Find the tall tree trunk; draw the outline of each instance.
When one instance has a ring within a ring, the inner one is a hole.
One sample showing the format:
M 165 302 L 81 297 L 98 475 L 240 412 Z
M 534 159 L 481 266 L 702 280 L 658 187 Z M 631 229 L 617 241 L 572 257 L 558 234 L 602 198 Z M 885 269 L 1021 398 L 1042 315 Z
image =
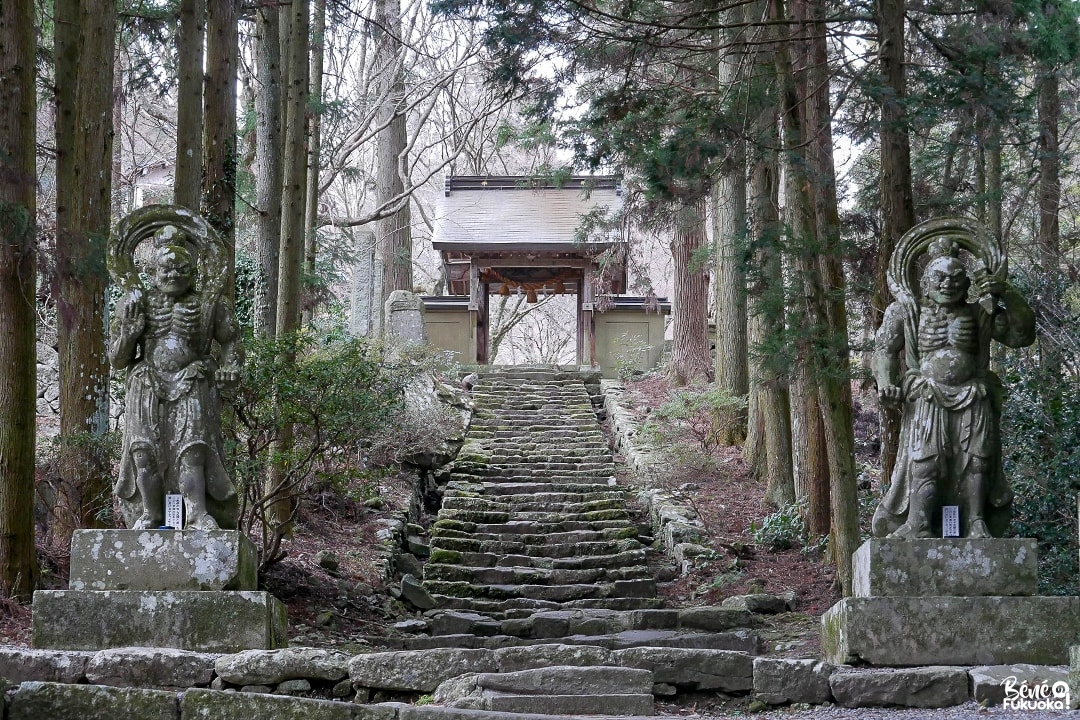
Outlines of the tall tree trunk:
M 34 544 L 34 490 L 36 418 L 36 166 L 35 142 L 36 120 L 35 65 L 34 1 L 30 0 L 6 0 L 0 7 L 0 96 L 0 594 L 22 600 L 29 598 L 39 576 Z
M 880 98 L 881 195 L 882 231 L 876 261 L 874 290 L 871 301 L 873 330 L 880 326 L 885 309 L 891 300 L 887 281 L 888 265 L 897 241 L 915 224 L 915 216 L 907 121 L 904 106 L 906 98 L 906 81 L 904 68 L 905 30 L 905 0 L 878 0 L 876 10 L 879 31 L 878 48 L 882 88 Z M 900 409 L 883 404 L 880 409 L 880 430 L 881 440 L 880 463 L 883 479 L 891 478 L 899 442 Z
M 411 213 L 408 197 L 404 198 L 405 180 L 408 176 L 407 137 L 401 15 L 399 0 L 375 0 L 376 24 L 383 29 L 378 48 L 380 80 L 380 105 L 376 118 L 380 129 L 377 139 L 377 177 L 376 206 L 394 208 L 390 214 L 377 222 L 378 253 L 383 265 L 383 294 L 377 312 L 383 313 L 382 304 L 392 291 L 413 289 L 412 266 Z
M 61 471 L 60 506 L 54 519 L 54 534 L 65 544 L 74 528 L 101 525 L 111 501 L 110 469 L 104 462 L 97 443 L 107 431 L 109 370 L 105 350 L 106 319 L 105 290 L 108 279 L 105 260 L 110 227 L 112 158 L 112 98 L 116 16 L 115 3 L 106 0 L 60 0 L 56 4 L 57 170 L 57 233 L 56 246 L 60 403 Z
M 202 150 L 203 134 L 203 77 L 206 0 L 181 0 L 176 40 L 178 61 L 177 134 L 174 185 L 174 202 L 196 212 L 200 211 L 203 154 Z
M 310 11 L 310 0 L 292 0 L 292 13 L 290 23 L 287 102 L 284 142 L 287 160 L 284 164 L 282 202 L 282 228 L 279 260 L 276 335 L 281 337 L 297 331 L 300 318 L 300 272 L 303 259 L 307 152 L 306 147 L 306 111 L 308 92 L 308 66 Z M 283 459 L 275 463 L 270 472 L 268 494 L 278 497 L 269 507 L 270 523 L 281 532 L 290 533 L 296 501 L 286 490 L 287 470 L 285 458 L 293 447 L 294 431 L 292 423 L 286 423 L 280 429 L 274 454 Z
M 825 14 L 824 0 L 805 0 L 805 10 L 810 32 L 807 104 L 809 110 L 804 137 L 810 152 L 816 233 L 821 252 L 818 259 L 822 293 L 813 293 L 815 324 L 821 321 L 827 332 L 817 377 L 830 474 L 831 540 L 842 594 L 846 597 L 852 594 L 852 557 L 859 544 L 857 481 L 854 462 L 854 416 L 850 372 L 850 355 L 846 303 L 846 292 L 833 152 Z
M 747 313 L 745 256 L 747 212 L 746 144 L 740 140 L 731 145 L 712 194 L 716 259 L 716 278 L 714 299 L 716 328 L 715 384 L 718 389 L 733 397 L 745 398 L 749 391 L 747 347 Z M 719 88 L 742 99 L 746 92 L 744 85 L 748 80 L 744 77 L 745 50 L 735 32 L 729 32 L 719 62 Z M 746 438 L 746 414 L 742 413 L 737 424 L 730 425 L 728 434 L 718 439 L 725 444 L 737 444 Z M 726 12 L 733 24 L 738 24 L 744 17 L 743 7 Z
M 259 271 L 254 321 L 256 332 L 265 337 L 275 336 L 281 225 L 281 203 L 283 164 L 281 135 L 282 127 L 282 67 L 280 29 L 280 12 L 276 6 L 260 5 L 257 11 L 257 29 L 256 62 L 259 88 L 256 97 L 256 201 L 258 212 L 256 232 L 256 252 Z
M 767 479 L 766 502 L 778 507 L 795 502 L 792 448 L 791 415 L 787 368 L 778 350 L 783 342 L 785 308 L 783 276 L 780 249 L 782 230 L 779 206 L 779 111 L 774 84 L 767 80 L 774 62 L 771 47 L 766 44 L 772 34 L 770 27 L 764 27 L 756 39 L 752 71 L 757 88 L 750 92 L 755 101 L 752 129 L 753 145 L 750 153 L 749 222 L 755 272 L 749 291 L 748 307 L 751 330 L 751 366 L 750 381 L 760 419 L 761 443 L 764 449 L 760 472 Z M 748 5 L 749 13 L 759 16 L 763 5 Z
M 1060 296 L 1062 285 L 1059 213 L 1061 201 L 1059 134 L 1061 102 L 1057 72 L 1055 67 L 1043 67 L 1038 88 L 1039 157 L 1039 190 L 1038 194 L 1039 216 L 1038 247 L 1040 264 L 1043 274 L 1044 291 L 1039 310 L 1043 317 L 1040 323 L 1039 345 L 1042 371 L 1048 379 L 1057 379 L 1061 374 L 1062 354 L 1059 342 L 1048 330 L 1057 327 L 1061 317 Z M 1044 13 L 1051 14 L 1053 10 L 1047 11 L 1048 4 L 1044 2 Z
M 708 344 L 708 267 L 700 258 L 707 241 L 704 199 L 693 203 L 680 205 L 676 211 L 675 226 L 671 247 L 674 270 L 673 296 L 672 349 L 667 378 L 675 385 L 684 386 L 699 381 L 709 382 L 712 370 Z
M 323 89 L 324 43 L 326 28 L 326 0 L 315 0 L 314 15 L 313 43 L 310 61 L 310 78 L 311 108 L 308 154 L 305 224 L 305 241 L 303 271 L 307 286 L 314 287 L 316 280 L 317 235 L 321 149 L 321 132 L 323 105 Z M 307 298 L 303 303 L 301 324 L 310 324 L 314 307 L 313 299 Z
M 236 141 L 238 33 L 238 0 L 209 0 L 207 28 L 207 55 L 204 100 L 204 124 L 203 155 L 205 171 L 203 186 L 203 206 L 206 217 L 225 242 L 228 249 L 228 265 L 230 276 L 235 270 L 235 218 L 237 151 Z M 234 285 L 230 282 L 227 287 L 230 294 L 235 291 Z

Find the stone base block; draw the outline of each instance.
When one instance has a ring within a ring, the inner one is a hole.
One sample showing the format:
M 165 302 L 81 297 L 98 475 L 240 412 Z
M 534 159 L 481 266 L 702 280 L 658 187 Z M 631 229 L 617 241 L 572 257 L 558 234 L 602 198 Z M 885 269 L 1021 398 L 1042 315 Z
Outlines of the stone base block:
M 72 538 L 70 590 L 255 590 L 257 586 L 257 551 L 252 542 L 239 531 L 167 530 L 76 530 Z
M 1069 649 L 1070 663 L 1069 661 L 1068 680 L 1070 691 L 1070 698 L 1073 709 L 1080 709 L 1080 645 L 1072 645 Z
M 966 538 L 902 540 L 876 539 L 865 542 L 853 555 L 853 594 L 857 597 L 936 596 L 978 596 L 1037 595 L 1037 543 L 1035 539 Z
M 959 665 L 996 665 L 1022 663 L 1045 665 L 1066 664 L 1070 645 L 1080 634 L 1080 597 L 1011 597 L 895 597 L 847 598 L 834 605 L 822 618 L 824 660 L 837 664 L 869 664 L 879 666 Z
M 284 605 L 268 593 L 253 591 L 218 592 L 185 591 L 36 591 L 33 600 L 32 645 L 37 648 L 72 650 L 97 650 L 116 647 L 164 647 L 205 652 L 232 653 L 247 649 L 271 649 L 287 645 L 287 619 Z
M 6 717 L 12 720 L 93 720 L 101 718 L 109 718 L 113 720 L 180 720 L 176 692 L 152 690 L 38 682 L 23 682 L 12 696 Z

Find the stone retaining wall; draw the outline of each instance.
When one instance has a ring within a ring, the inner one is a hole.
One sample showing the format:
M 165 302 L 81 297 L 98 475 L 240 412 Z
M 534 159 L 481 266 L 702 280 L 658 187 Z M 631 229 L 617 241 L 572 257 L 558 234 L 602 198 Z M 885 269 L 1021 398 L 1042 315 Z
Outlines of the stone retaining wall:
M 629 408 L 626 392 L 617 380 L 602 380 L 601 387 L 604 397 L 604 404 L 616 449 L 631 472 L 631 480 L 638 488 L 637 497 L 647 510 L 655 535 L 661 542 L 665 550 L 685 574 L 696 557 L 709 551 L 702 544 L 703 524 L 695 510 L 679 500 L 665 485 L 663 468 L 666 460 L 649 450 L 637 437 L 639 423 Z
M 6 720 L 95 720 L 271 717 L 275 718 L 405 720 L 440 717 L 467 720 L 501 717 L 525 719 L 527 715 L 409 705 L 375 700 L 433 692 L 433 678 L 475 672 L 509 672 L 531 667 L 563 666 L 572 669 L 605 665 L 640 668 L 655 673 L 654 694 L 666 694 L 677 686 L 716 689 L 744 697 L 759 708 L 792 703 L 833 703 L 846 707 L 947 707 L 973 701 L 999 705 L 1004 697 L 1003 679 L 1011 676 L 1020 681 L 1053 683 L 1067 679 L 1065 666 L 930 667 L 899 669 L 859 669 L 811 660 L 758 657 L 731 651 L 698 652 L 671 648 L 640 648 L 613 652 L 600 648 L 550 645 L 497 651 L 450 649 L 351 655 L 327 649 L 299 648 L 220 655 L 154 648 L 124 648 L 96 652 L 69 652 L 0 647 L 0 676 L 20 686 L 7 696 Z

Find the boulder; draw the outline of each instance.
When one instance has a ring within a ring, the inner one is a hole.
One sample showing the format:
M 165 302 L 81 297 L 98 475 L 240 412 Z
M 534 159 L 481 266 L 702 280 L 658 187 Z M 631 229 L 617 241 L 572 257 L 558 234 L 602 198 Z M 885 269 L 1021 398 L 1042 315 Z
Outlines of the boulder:
M 837 703 L 845 707 L 894 706 L 924 708 L 941 708 L 962 704 L 968 700 L 968 675 L 966 670 L 952 667 L 933 666 L 926 667 L 899 669 L 883 669 L 834 672 L 830 677 L 830 689 Z
M 119 687 L 137 687 L 184 688 L 209 685 L 214 676 L 215 656 L 210 654 L 164 648 L 129 647 L 104 650 L 95 654 L 90 660 L 85 671 L 87 680 L 92 684 Z
M 347 677 L 349 656 L 344 653 L 321 648 L 303 647 L 293 647 L 270 651 L 252 650 L 218 658 L 215 667 L 217 674 L 227 682 L 236 685 L 272 685 L 297 678 L 337 681 Z
M 425 590 L 421 581 L 411 574 L 407 574 L 402 577 L 401 586 L 401 592 L 402 598 L 420 610 L 426 610 L 434 608 L 435 602 L 429 593 Z
M 777 614 L 789 611 L 787 598 L 765 593 L 755 593 L 753 594 L 734 596 L 724 599 L 721 604 L 722 608 L 747 611 L 752 613 L 765 614 Z
M 834 669 L 832 665 L 811 659 L 792 659 L 756 657 L 753 662 L 753 685 L 755 698 L 771 705 L 778 705 L 788 703 L 801 703 L 820 704 L 831 701 L 832 697 L 829 682 L 829 678 Z
M 746 628 L 752 626 L 752 614 L 744 608 L 738 608 L 711 606 L 686 608 L 679 610 L 679 621 L 680 627 L 715 632 L 738 628 Z

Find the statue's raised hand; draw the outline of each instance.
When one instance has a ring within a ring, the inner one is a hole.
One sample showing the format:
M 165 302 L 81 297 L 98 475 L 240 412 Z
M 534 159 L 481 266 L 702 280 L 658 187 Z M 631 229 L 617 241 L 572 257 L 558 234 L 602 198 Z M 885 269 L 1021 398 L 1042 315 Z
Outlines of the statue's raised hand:
M 879 387 L 878 392 L 879 400 L 884 404 L 896 405 L 901 403 L 903 399 L 903 392 L 901 387 L 894 385 L 886 385 Z
M 125 334 L 131 337 L 136 337 L 142 334 L 147 324 L 146 302 L 144 293 L 139 290 L 131 290 L 121 302 L 120 318 Z
M 225 389 L 233 387 L 239 383 L 240 377 L 240 369 L 235 365 L 227 365 L 217 369 L 215 376 L 215 380 L 219 388 Z

